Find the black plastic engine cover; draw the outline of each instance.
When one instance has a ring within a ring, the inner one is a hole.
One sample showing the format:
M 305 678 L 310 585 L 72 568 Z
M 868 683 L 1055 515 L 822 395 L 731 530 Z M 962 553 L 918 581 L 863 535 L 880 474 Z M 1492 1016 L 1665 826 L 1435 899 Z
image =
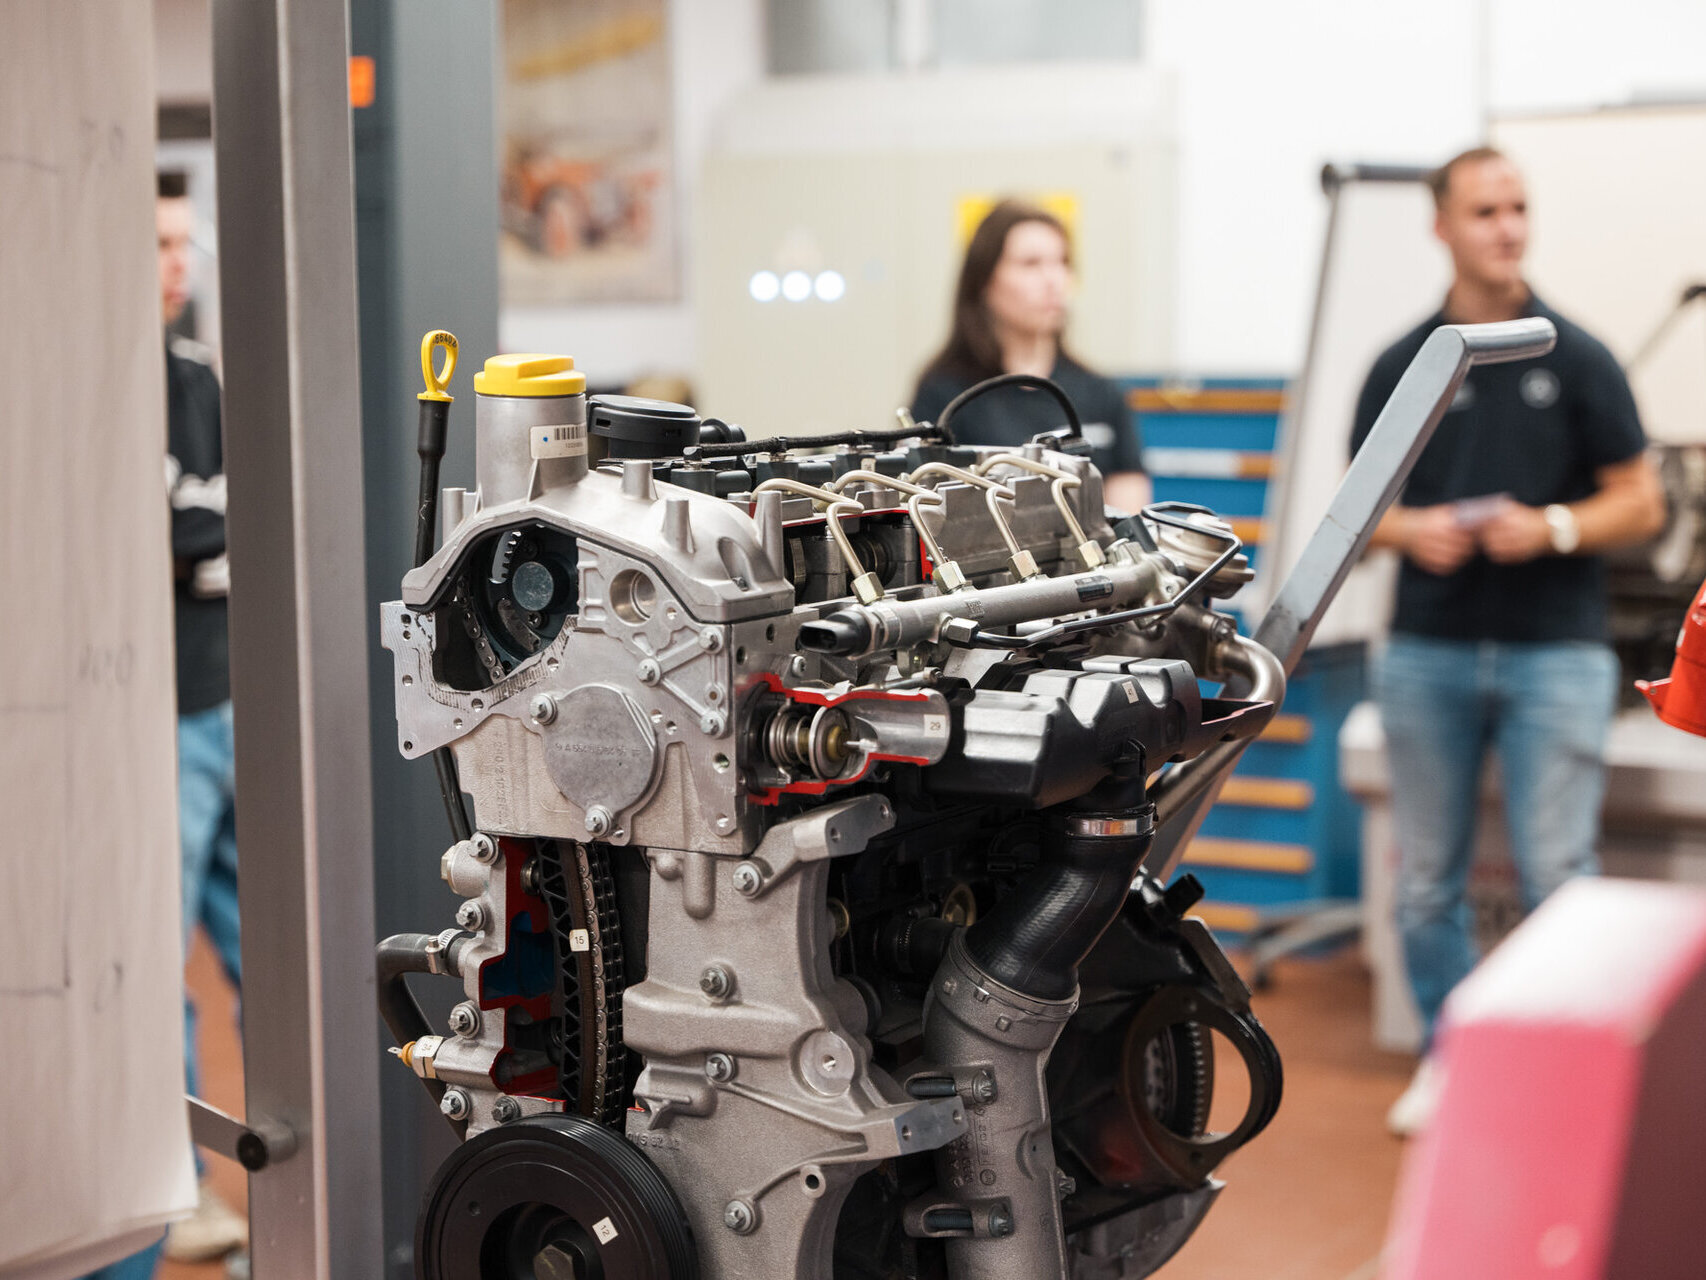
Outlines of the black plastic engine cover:
M 1081 796 L 1117 768 L 1139 764 L 1152 770 L 1167 761 L 1200 753 L 1214 735 L 1202 733 L 1202 698 L 1190 664 L 1173 659 L 1109 660 L 1104 670 L 1043 670 L 1030 675 L 1019 690 L 976 689 L 962 691 L 950 699 L 954 720 L 949 749 L 941 762 L 924 770 L 925 787 L 940 796 L 999 798 L 1002 802 L 1041 808 Z

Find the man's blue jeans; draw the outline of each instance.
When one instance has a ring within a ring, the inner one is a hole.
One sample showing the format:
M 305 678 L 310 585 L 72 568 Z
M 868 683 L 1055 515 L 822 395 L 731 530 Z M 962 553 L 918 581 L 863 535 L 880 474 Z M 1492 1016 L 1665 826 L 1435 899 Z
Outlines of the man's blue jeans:
M 228 977 L 240 990 L 241 966 L 237 887 L 237 854 L 234 814 L 233 706 L 229 701 L 208 710 L 178 717 L 179 815 L 182 854 L 182 917 L 186 956 L 195 926 L 201 924 Z M 185 1006 L 185 1059 L 188 1091 L 200 1095 L 195 1045 L 196 1012 L 186 993 Z
M 1598 820 L 1604 789 L 1603 747 L 1615 705 L 1618 664 L 1610 648 L 1589 642 L 1525 643 L 1444 640 L 1397 633 L 1376 669 L 1376 685 L 1392 776 L 1392 797 L 1399 856 L 1396 910 L 1409 980 L 1430 1044 L 1441 1004 L 1475 963 L 1466 895 L 1483 762 L 1489 747 L 1497 753 L 1502 774 L 1504 808 L 1525 911 L 1534 907 L 1569 877 L 1596 872 Z

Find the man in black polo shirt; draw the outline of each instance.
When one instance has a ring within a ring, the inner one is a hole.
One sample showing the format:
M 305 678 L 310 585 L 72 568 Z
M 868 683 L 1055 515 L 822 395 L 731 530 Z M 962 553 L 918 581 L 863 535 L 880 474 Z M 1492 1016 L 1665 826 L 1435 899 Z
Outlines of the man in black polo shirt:
M 1355 452 L 1428 334 L 1440 324 L 1493 322 L 1540 315 L 1557 326 L 1557 345 L 1546 357 L 1473 369 L 1373 540 L 1402 554 L 1392 638 L 1377 671 L 1376 688 L 1388 745 L 1399 852 L 1397 912 L 1408 974 L 1429 1042 L 1443 998 L 1475 963 L 1464 903 L 1483 757 L 1490 746 L 1499 756 L 1509 831 L 1525 907 L 1530 909 L 1570 876 L 1593 872 L 1603 780 L 1602 747 L 1614 706 L 1618 667 L 1607 640 L 1603 550 L 1645 541 L 1663 524 L 1664 505 L 1629 386 L 1605 346 L 1537 299 L 1520 274 L 1528 233 L 1526 195 L 1521 175 L 1503 154 L 1480 147 L 1448 161 L 1432 177 L 1437 233 L 1453 259 L 1454 280 L 1442 310 L 1395 343 L 1374 364 L 1358 403 L 1352 446 Z M 1410 1134 L 1427 1122 L 1439 1083 L 1426 1060 L 1387 1118 L 1394 1131 Z

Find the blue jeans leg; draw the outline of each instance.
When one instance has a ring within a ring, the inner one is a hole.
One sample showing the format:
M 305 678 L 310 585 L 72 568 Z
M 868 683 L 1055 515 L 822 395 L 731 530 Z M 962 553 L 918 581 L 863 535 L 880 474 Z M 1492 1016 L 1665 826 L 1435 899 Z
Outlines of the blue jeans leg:
M 1399 860 L 1396 889 L 1396 913 L 1410 985 L 1424 1025 L 1424 1043 L 1429 1043 L 1445 995 L 1473 968 L 1475 957 L 1465 900 L 1482 766 L 1493 733 L 1493 704 L 1484 684 L 1492 651 L 1482 644 L 1394 635 L 1376 670 L 1376 691 L 1386 736 Z
M 1525 910 L 1532 910 L 1568 878 L 1597 872 L 1596 844 L 1605 783 L 1603 751 L 1615 705 L 1619 667 L 1611 649 L 1591 642 L 1503 646 L 1500 651 L 1498 681 L 1500 704 L 1496 745 L 1505 782 L 1505 809 Z
M 185 954 L 197 923 L 203 925 L 226 973 L 235 983 L 240 982 L 240 932 L 237 914 L 233 731 L 232 708 L 229 703 L 178 718 L 179 806 L 182 864 L 182 919 Z M 186 1089 L 199 1095 L 196 1043 L 196 1010 L 185 992 L 185 1041 Z

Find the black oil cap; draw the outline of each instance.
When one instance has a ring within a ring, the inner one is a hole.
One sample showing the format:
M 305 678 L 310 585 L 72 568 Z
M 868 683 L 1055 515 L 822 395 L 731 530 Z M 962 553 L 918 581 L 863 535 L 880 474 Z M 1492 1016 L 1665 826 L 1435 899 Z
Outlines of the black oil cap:
M 600 395 L 588 399 L 588 419 L 590 435 L 606 440 L 607 457 L 623 459 L 679 457 L 684 449 L 699 444 L 700 420 L 694 410 L 688 406 L 648 398 L 618 395 Z

